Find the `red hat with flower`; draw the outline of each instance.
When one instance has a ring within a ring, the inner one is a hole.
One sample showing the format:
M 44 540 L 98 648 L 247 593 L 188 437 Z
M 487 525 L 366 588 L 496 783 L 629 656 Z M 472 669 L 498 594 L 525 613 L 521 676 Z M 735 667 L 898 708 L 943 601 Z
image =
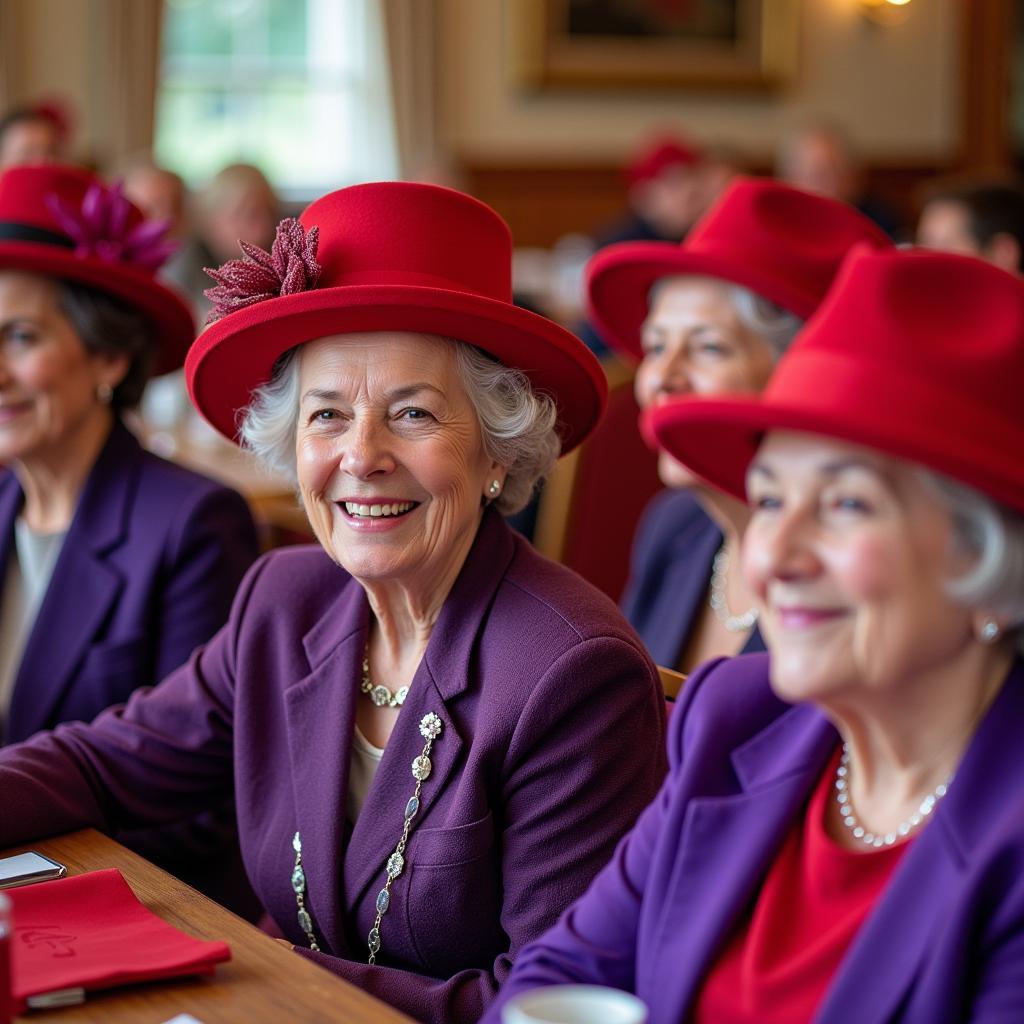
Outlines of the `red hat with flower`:
M 169 225 L 164 221 L 146 221 L 140 211 L 121 194 L 120 185 L 107 186 L 89 171 L 56 165 L 14 166 L 0 174 L 0 269 L 27 271 L 85 284 L 113 296 L 147 316 L 155 328 L 157 347 L 154 374 L 165 373 L 180 367 L 194 334 L 194 322 L 188 306 L 177 294 L 156 279 L 156 271 L 174 250 L 176 244 L 163 240 Z
M 192 401 L 209 422 L 224 435 L 235 440 L 238 412 L 248 404 L 253 390 L 270 379 L 276 360 L 289 349 L 316 338 L 356 332 L 397 331 L 443 335 L 475 346 L 508 366 L 522 370 L 537 391 L 550 395 L 556 402 L 563 452 L 580 443 L 596 424 L 604 408 L 608 385 L 599 363 L 579 339 L 558 324 L 512 304 L 511 237 L 507 225 L 491 208 L 466 194 L 435 185 L 396 182 L 362 184 L 333 192 L 315 201 L 296 219 L 281 222 L 271 253 L 242 242 L 243 257 L 209 272 L 218 285 L 207 292 L 214 304 L 206 329 L 197 339 L 186 359 L 186 375 Z

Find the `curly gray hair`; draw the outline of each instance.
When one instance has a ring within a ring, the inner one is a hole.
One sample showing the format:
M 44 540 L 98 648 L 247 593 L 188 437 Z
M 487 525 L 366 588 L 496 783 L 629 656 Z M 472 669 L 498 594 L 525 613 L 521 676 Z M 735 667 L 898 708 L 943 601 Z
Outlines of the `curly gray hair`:
M 529 501 L 538 482 L 551 471 L 560 452 L 560 442 L 556 431 L 557 411 L 553 398 L 535 391 L 524 373 L 501 363 L 470 344 L 447 338 L 438 339 L 453 346 L 460 379 L 475 409 L 488 456 L 506 468 L 506 482 L 494 505 L 503 515 L 521 510 Z M 299 345 L 285 352 L 275 364 L 270 380 L 253 392 L 249 405 L 239 412 L 239 431 L 244 447 L 253 452 L 264 465 L 296 481 L 295 443 L 299 406 Z
M 942 503 L 951 517 L 954 529 L 954 555 L 967 555 L 975 563 L 967 573 L 949 581 L 948 590 L 951 596 L 969 608 L 988 611 L 1010 620 L 1007 633 L 1014 638 L 1018 651 L 1024 655 L 1024 517 L 971 487 L 928 469 L 920 469 L 920 476 Z

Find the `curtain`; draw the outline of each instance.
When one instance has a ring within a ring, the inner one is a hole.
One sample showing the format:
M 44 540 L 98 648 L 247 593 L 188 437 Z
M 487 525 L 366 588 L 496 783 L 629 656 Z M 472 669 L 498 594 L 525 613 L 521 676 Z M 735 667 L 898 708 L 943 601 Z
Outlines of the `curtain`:
M 160 37 L 163 14 L 163 0 L 92 0 L 95 10 L 95 39 L 97 100 L 102 112 L 102 142 L 104 163 L 115 165 L 134 155 L 151 150 L 154 136 L 155 108 L 161 61 Z
M 436 0 L 382 0 L 392 105 L 400 170 L 404 177 L 416 177 L 435 167 L 438 160 L 435 33 L 438 13 Z
M 21 68 L 21 52 L 23 48 L 22 29 L 20 15 L 20 4 L 11 0 L 0 0 L 0 113 L 5 112 L 22 100 L 20 76 Z

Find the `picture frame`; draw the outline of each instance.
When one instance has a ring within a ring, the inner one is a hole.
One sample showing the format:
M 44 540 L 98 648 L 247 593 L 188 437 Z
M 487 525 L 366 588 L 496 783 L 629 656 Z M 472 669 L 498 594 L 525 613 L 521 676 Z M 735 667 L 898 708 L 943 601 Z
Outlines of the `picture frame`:
M 798 0 L 505 0 L 513 22 L 507 26 L 512 70 L 519 85 L 529 89 L 722 89 L 771 90 L 783 84 L 795 74 L 798 44 Z

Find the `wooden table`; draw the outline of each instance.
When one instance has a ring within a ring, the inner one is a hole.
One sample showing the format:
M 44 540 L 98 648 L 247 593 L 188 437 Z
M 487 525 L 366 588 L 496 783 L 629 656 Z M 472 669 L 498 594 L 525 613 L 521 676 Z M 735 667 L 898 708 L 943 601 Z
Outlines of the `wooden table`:
M 165 920 L 196 938 L 228 941 L 233 959 L 217 966 L 213 977 L 181 979 L 90 994 L 83 1005 L 48 1011 L 34 1011 L 16 1019 L 24 1024 L 123 1024 L 161 1024 L 181 1013 L 190 1013 L 204 1024 L 242 1024 L 345 1021 L 349 1024 L 411 1024 L 409 1018 L 297 954 L 123 846 L 91 829 L 10 849 L 4 855 L 32 848 L 66 865 L 70 875 L 107 867 L 118 867 L 140 901 Z

